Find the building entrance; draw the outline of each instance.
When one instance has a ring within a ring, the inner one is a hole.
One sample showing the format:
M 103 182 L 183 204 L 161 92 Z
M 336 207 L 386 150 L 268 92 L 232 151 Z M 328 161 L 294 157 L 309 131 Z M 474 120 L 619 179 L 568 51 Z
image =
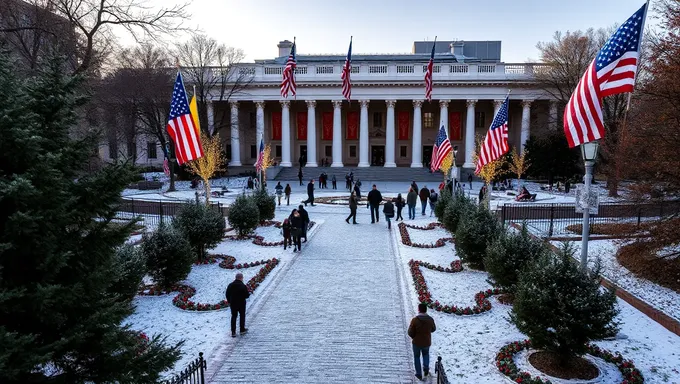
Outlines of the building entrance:
M 372 146 L 371 149 L 371 166 L 383 166 L 385 162 L 385 146 Z
M 433 146 L 423 146 L 423 156 L 422 161 L 424 166 L 428 168 L 430 167 L 430 165 L 432 157 L 433 150 Z

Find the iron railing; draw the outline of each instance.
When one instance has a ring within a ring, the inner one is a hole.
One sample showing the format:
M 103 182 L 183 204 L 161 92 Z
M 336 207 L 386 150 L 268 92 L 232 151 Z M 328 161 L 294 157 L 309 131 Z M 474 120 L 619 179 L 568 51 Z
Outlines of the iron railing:
M 175 374 L 173 378 L 168 380 L 162 381 L 161 384 L 205 384 L 205 372 L 207 368 L 207 364 L 201 351 L 198 358 L 190 363 L 186 368 L 177 374 Z
M 132 198 L 123 198 L 117 208 L 115 219 L 126 220 L 142 217 L 143 224 L 157 225 L 165 220 L 171 220 L 180 208 L 190 202 L 182 202 L 158 200 L 157 201 L 143 200 L 136 200 Z M 211 207 L 219 211 L 225 217 L 229 209 L 218 202 L 211 204 Z
M 449 383 L 442 361 L 442 357 L 438 355 L 437 361 L 435 364 L 435 369 L 436 379 L 437 384 L 449 384 Z

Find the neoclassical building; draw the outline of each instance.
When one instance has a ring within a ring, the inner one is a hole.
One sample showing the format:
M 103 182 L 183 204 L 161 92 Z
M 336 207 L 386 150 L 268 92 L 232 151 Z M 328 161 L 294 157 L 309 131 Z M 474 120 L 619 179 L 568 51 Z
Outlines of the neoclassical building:
M 459 41 L 437 42 L 433 77 L 434 81 L 433 98 L 431 102 L 424 101 L 424 76 L 432 42 L 415 42 L 411 54 L 392 54 L 352 55 L 352 102 L 343 99 L 340 76 L 345 59 L 345 55 L 297 55 L 297 96 L 283 99 L 279 90 L 284 65 L 292 44 L 289 40 L 278 43 L 278 58 L 239 64 L 237 70 L 240 75 L 249 77 L 249 85 L 227 102 L 215 100 L 208 105 L 208 126 L 214 126 L 213 117 L 217 109 L 229 116 L 229 126 L 219 131 L 223 139 L 230 166 L 254 165 L 260 138 L 271 145 L 272 155 L 282 167 L 297 166 L 302 158 L 308 167 L 320 166 L 323 162 L 333 167 L 423 167 L 429 163 L 434 140 L 441 124 L 446 127 L 453 145 L 458 145 L 457 166 L 473 168 L 472 160 L 476 136 L 483 136 L 506 95 L 510 90 L 509 142 L 521 149 L 531 133 L 532 125 L 554 129 L 558 120 L 557 104 L 536 86 L 532 74 L 542 65 L 529 63 L 512 64 L 501 62 L 501 42 L 467 42 Z

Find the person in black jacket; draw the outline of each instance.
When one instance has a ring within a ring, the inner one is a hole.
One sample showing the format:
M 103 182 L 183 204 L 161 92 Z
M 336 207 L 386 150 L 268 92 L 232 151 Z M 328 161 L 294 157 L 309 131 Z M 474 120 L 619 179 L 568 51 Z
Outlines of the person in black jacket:
M 405 205 L 405 201 L 402 196 L 400 192 L 397 197 L 393 199 L 395 207 L 397 208 L 397 213 L 396 217 L 395 222 L 401 219 L 403 222 L 403 218 L 401 214 L 402 210 Z
M 304 238 L 304 242 L 307 242 L 307 229 L 310 221 L 308 212 L 304 209 L 302 205 L 298 206 L 298 211 L 302 219 L 303 223 L 304 224 L 300 227 L 302 230 L 301 236 L 299 237 Z
M 236 319 L 239 314 L 240 316 L 240 333 L 244 335 L 248 330 L 245 325 L 246 299 L 251 295 L 247 287 L 243 282 L 243 273 L 237 273 L 233 282 L 229 284 L 226 290 L 226 298 L 231 309 L 231 327 L 232 337 L 236 337 Z
M 307 189 L 308 199 L 304 201 L 304 203 L 305 207 L 309 202 L 313 207 L 314 205 L 314 179 L 311 179 L 307 186 Z
M 290 217 L 291 231 L 291 236 L 292 234 L 294 248 L 293 252 L 301 251 L 301 238 L 303 233 L 303 229 L 305 224 L 304 220 L 302 216 L 298 210 L 294 209 Z
M 394 217 L 394 206 L 391 201 L 387 201 L 384 205 L 383 210 L 388 226 L 388 229 L 392 228 L 391 227 L 391 218 Z
M 382 194 L 377 190 L 377 186 L 374 184 L 371 191 L 367 194 L 368 205 L 371 211 L 371 223 L 379 222 L 379 207 L 382 200 Z
M 302 168 L 301 166 L 298 173 L 299 185 L 302 186 L 303 184 L 302 179 L 303 181 L 303 175 Z
M 358 203 L 356 196 L 354 192 L 352 192 L 350 196 L 349 202 L 350 214 L 345 220 L 349 225 L 349 221 L 351 217 L 353 220 L 352 224 L 357 224 L 356 220 L 356 216 Z

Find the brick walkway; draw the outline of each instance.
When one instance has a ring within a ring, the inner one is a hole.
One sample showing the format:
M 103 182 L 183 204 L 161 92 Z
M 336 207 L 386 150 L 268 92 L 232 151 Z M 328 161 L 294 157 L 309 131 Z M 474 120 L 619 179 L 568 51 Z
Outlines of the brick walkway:
M 248 325 L 250 332 L 236 340 L 230 348 L 224 349 L 220 367 L 213 366 L 212 383 L 412 383 L 411 354 L 406 340 L 403 301 L 397 266 L 388 231 L 383 221 L 371 225 L 364 214 L 360 216 L 360 225 L 346 225 L 343 214 L 323 214 L 325 222 L 303 247 L 303 251 L 274 285 L 267 288 L 268 292 L 263 304 Z

